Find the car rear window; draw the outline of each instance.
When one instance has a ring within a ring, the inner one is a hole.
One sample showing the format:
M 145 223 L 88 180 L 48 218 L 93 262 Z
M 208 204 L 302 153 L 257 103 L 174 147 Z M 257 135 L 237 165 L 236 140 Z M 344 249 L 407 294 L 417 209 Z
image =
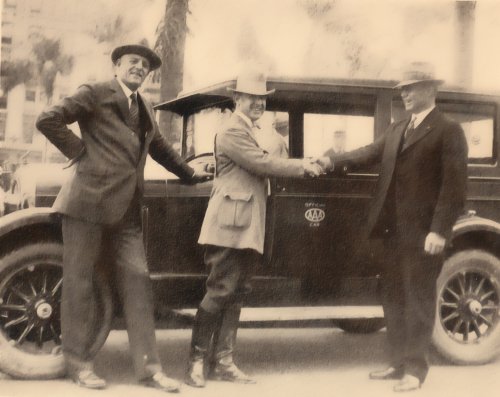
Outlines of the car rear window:
M 494 130 L 496 110 L 494 104 L 471 102 L 447 101 L 439 101 L 437 105 L 439 109 L 452 119 L 460 123 L 464 131 L 468 145 L 468 152 L 469 164 L 486 165 L 495 164 L 496 160 L 496 154 L 494 142 Z M 399 120 L 405 117 L 405 112 L 401 100 L 396 99 L 393 101 L 392 112 L 393 120 Z

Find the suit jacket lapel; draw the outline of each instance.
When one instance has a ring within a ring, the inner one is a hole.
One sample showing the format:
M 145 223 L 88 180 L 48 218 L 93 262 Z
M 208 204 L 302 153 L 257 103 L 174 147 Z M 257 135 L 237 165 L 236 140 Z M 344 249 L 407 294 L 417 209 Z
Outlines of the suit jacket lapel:
M 122 119 L 126 122 L 129 127 L 132 127 L 130 120 L 130 112 L 129 108 L 128 99 L 122 89 L 120 85 L 115 78 L 111 83 L 111 87 L 114 91 L 114 99 L 119 109 Z
M 433 128 L 434 121 L 438 114 L 437 110 L 433 109 L 424 119 L 420 124 L 411 134 L 406 140 L 402 149 L 402 152 L 406 150 L 417 142 L 429 133 Z
M 400 122 L 399 124 L 394 127 L 394 139 L 390 139 L 386 141 L 392 146 L 389 151 L 387 152 L 391 154 L 391 160 L 395 163 L 397 155 L 399 154 L 400 147 L 403 136 L 409 122 L 409 119 Z
M 142 110 L 142 114 L 146 116 L 147 118 L 148 119 L 143 121 L 146 123 L 144 132 L 145 136 L 146 140 L 149 134 L 150 135 L 149 133 L 152 129 L 155 121 L 153 112 L 152 108 L 148 105 L 146 101 L 142 96 L 143 95 L 138 94 L 139 109 Z
M 255 143 L 256 145 L 260 147 L 258 144 L 258 142 L 253 132 L 251 127 L 248 125 L 246 121 L 236 114 L 233 113 L 233 118 L 234 116 L 237 120 L 237 121 L 241 128 L 242 129 L 248 133 L 248 134 Z

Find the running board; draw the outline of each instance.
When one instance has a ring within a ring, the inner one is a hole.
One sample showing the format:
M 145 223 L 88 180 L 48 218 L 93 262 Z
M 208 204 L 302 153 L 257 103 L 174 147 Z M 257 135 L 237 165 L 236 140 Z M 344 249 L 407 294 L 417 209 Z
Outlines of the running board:
M 289 307 L 247 308 L 243 308 L 241 313 L 240 322 L 260 322 L 283 321 L 301 321 L 339 319 L 360 319 L 383 318 L 383 311 L 381 306 L 321 306 L 317 307 Z M 171 310 L 176 314 L 183 317 L 193 318 L 197 309 L 180 309 L 178 310 Z

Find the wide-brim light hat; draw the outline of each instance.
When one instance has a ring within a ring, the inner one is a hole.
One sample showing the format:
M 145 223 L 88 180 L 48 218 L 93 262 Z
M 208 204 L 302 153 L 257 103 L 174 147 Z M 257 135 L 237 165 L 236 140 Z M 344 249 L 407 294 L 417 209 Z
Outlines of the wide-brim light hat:
M 160 67 L 162 63 L 160 58 L 154 51 L 147 47 L 143 45 L 137 44 L 129 44 L 125 45 L 119 46 L 112 50 L 111 57 L 113 64 L 116 64 L 117 60 L 122 56 L 126 54 L 134 54 L 142 56 L 148 60 L 150 64 L 150 70 L 154 70 Z
M 242 73 L 237 77 L 236 84 L 236 88 L 228 87 L 228 91 L 236 92 L 253 95 L 260 96 L 264 96 L 269 95 L 275 92 L 275 89 L 267 90 L 266 76 L 261 72 L 248 71 Z
M 443 84 L 444 80 L 436 79 L 433 65 L 427 62 L 413 62 L 407 66 L 403 73 L 402 80 L 393 88 L 400 88 L 411 85 L 419 83 L 429 83 L 437 85 Z

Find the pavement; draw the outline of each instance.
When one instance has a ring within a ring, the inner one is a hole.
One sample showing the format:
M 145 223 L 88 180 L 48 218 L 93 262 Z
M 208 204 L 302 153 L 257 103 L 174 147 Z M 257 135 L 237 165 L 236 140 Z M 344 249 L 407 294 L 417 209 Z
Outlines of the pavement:
M 333 328 L 273 328 L 269 329 L 240 329 L 236 359 L 241 368 L 257 380 L 256 385 L 243 385 L 211 381 L 204 389 L 197 389 L 184 385 L 179 396 L 227 397 L 293 397 L 298 396 L 311 397 L 360 396 L 372 397 L 398 396 L 392 390 L 395 381 L 370 381 L 367 376 L 371 370 L 385 366 L 385 331 L 367 335 L 352 335 Z M 125 331 L 113 331 L 96 360 L 96 372 L 108 380 L 108 389 L 100 391 L 89 390 L 78 387 L 66 379 L 35 381 L 0 379 L 0 397 L 68 397 L 92 396 L 141 397 L 169 395 L 156 390 L 145 388 L 135 384 L 131 361 L 128 352 L 128 339 Z M 433 364 L 426 382 L 420 390 L 405 394 L 413 396 L 447 397 L 496 396 L 500 394 L 500 359 L 484 366 L 458 366 L 452 365 L 437 357 L 433 357 Z M 181 380 L 185 372 L 190 340 L 190 329 L 177 330 L 157 330 L 157 337 L 161 358 L 168 375 Z

